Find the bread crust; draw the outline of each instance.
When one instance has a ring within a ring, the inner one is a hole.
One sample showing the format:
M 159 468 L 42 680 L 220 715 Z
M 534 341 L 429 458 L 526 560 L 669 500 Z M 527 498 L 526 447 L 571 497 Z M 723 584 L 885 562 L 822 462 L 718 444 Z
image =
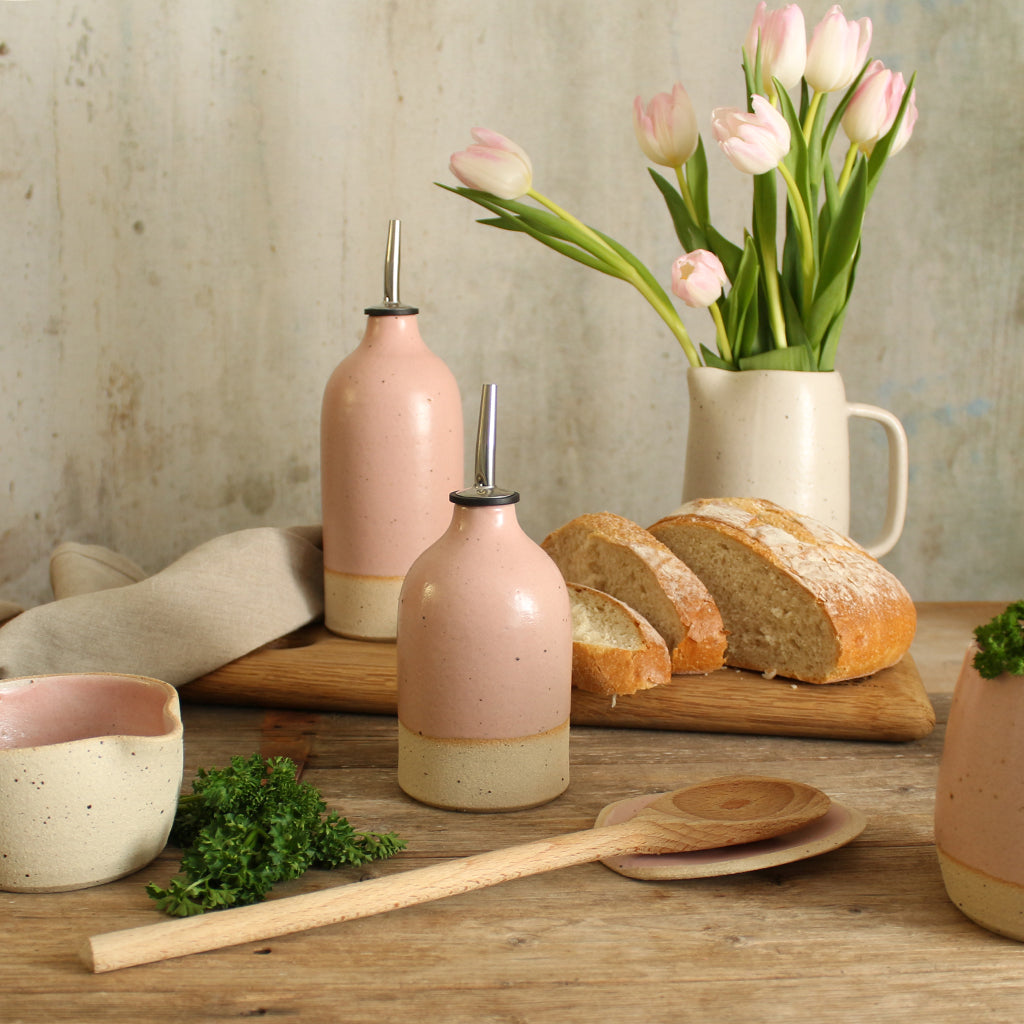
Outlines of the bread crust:
M 669 648 L 673 674 L 705 674 L 723 667 L 727 638 L 719 610 L 705 584 L 664 544 L 634 522 L 610 512 L 582 514 L 551 533 L 541 545 L 559 567 L 565 579 L 611 594 L 644 616 L 664 638 Z M 614 563 L 628 564 L 637 585 L 627 586 L 613 576 Z
M 916 608 L 901 582 L 855 542 L 822 523 L 762 499 L 742 498 L 718 498 L 695 500 L 651 526 L 649 531 L 684 559 L 691 544 L 701 543 L 701 536 L 729 538 L 756 556 L 765 573 L 776 573 L 804 589 L 835 635 L 837 655 L 826 670 L 811 677 L 795 674 L 788 664 L 743 664 L 727 651 L 726 661 L 730 666 L 764 672 L 772 672 L 813 683 L 837 682 L 867 676 L 898 663 L 908 651 L 916 631 Z M 713 594 L 717 584 L 706 573 L 705 580 Z M 720 607 L 727 607 L 726 595 L 720 595 Z
M 568 582 L 567 587 L 574 610 L 577 603 L 596 609 L 603 608 L 606 616 L 617 616 L 635 635 L 636 647 L 627 647 L 602 643 L 586 638 L 580 630 L 574 628 L 572 668 L 572 683 L 578 689 L 603 695 L 626 695 L 667 683 L 671 680 L 672 670 L 671 659 L 666 642 L 650 623 L 632 608 L 611 595 L 577 583 Z

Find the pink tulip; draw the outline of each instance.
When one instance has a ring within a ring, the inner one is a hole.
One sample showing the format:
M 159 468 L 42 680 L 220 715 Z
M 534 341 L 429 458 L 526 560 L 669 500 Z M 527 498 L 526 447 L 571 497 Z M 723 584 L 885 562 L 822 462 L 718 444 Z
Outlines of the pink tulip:
M 838 4 L 833 6 L 815 28 L 808 49 L 804 75 L 811 87 L 817 92 L 826 93 L 844 89 L 851 84 L 866 61 L 872 37 L 872 21 L 865 17 L 858 22 L 845 19 L 841 8 Z
M 532 165 L 529 157 L 523 149 L 504 136 L 490 130 L 478 127 L 472 129 L 471 134 L 477 144 L 452 155 L 450 162 L 450 171 L 467 187 L 490 193 L 498 198 L 506 200 L 518 199 L 532 188 Z
M 678 82 L 673 85 L 672 93 L 658 93 L 645 108 L 641 97 L 637 96 L 634 101 L 634 126 L 636 137 L 641 149 L 648 159 L 657 164 L 668 167 L 682 167 L 697 149 L 698 131 L 696 115 L 691 101 L 684 87 Z
M 706 250 L 695 250 L 678 258 L 673 264 L 671 276 L 672 290 L 686 305 L 696 308 L 707 308 L 717 301 L 728 281 L 724 268 L 717 256 Z
M 754 95 L 752 99 L 753 113 L 735 108 L 716 108 L 712 115 L 712 130 L 722 150 L 738 170 L 753 175 L 765 173 L 775 168 L 789 151 L 791 139 L 790 130 L 785 118 L 763 96 Z
M 902 75 L 885 68 L 881 61 L 872 62 L 846 109 L 841 122 L 847 137 L 865 153 L 870 155 L 878 141 L 890 130 L 898 114 L 906 89 L 906 84 Z M 905 116 L 890 151 L 890 156 L 898 153 L 909 141 L 918 116 L 915 93 L 912 92 Z
M 773 93 L 771 78 L 777 78 L 785 89 L 790 89 L 799 83 L 803 75 L 807 56 L 807 45 L 804 15 L 799 6 L 793 3 L 779 10 L 768 11 L 765 0 L 761 0 L 757 8 L 745 42 L 745 51 L 749 62 L 753 67 L 759 39 L 764 85 L 769 94 Z

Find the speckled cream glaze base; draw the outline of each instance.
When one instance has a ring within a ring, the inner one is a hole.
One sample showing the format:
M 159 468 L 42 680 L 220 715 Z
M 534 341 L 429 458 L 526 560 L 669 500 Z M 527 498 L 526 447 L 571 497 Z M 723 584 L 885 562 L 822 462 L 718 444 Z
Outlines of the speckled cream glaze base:
M 399 752 L 398 783 L 404 792 L 422 803 L 449 810 L 488 812 L 520 810 L 549 802 L 565 791 L 569 782 L 568 721 L 563 725 L 535 736 L 507 739 L 483 739 L 433 738 L 416 734 L 399 722 Z
M 945 886 L 950 899 L 965 915 L 989 931 L 1024 942 L 1024 886 L 999 879 L 966 865 L 938 849 L 938 857 Z
M 98 885 L 134 873 L 149 864 L 164 849 L 174 818 L 183 775 L 183 732 L 177 692 L 168 683 L 143 677 L 97 673 L 42 676 L 0 682 L 0 891 L 32 893 L 61 892 Z
M 342 573 L 324 569 L 325 626 L 332 632 L 349 638 L 369 640 L 392 641 L 396 639 L 399 596 L 404 580 L 404 576 L 366 576 Z

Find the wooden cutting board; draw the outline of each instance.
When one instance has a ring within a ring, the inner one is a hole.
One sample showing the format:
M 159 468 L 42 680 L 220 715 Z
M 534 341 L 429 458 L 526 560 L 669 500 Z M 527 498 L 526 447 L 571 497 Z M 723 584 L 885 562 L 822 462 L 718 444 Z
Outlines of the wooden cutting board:
M 703 676 L 674 676 L 672 683 L 615 700 L 573 689 L 572 723 L 577 725 L 828 738 L 903 741 L 922 738 L 932 732 L 936 716 L 910 654 L 897 666 L 861 680 L 820 686 L 764 677 L 757 673 L 725 669 Z M 181 688 L 181 698 L 187 702 L 356 713 L 395 714 L 397 701 L 395 644 L 354 641 L 335 636 L 316 623 L 241 658 Z

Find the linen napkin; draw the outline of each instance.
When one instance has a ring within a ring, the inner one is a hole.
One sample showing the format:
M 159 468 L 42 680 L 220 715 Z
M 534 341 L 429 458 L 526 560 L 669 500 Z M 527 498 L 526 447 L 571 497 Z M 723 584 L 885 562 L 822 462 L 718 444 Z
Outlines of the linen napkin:
M 129 559 L 99 546 L 64 543 L 51 556 L 50 574 L 55 600 L 14 615 L 0 627 L 0 678 L 52 673 L 105 672 L 145 675 L 180 686 L 312 621 L 323 612 L 321 532 L 320 527 L 264 528 L 233 532 L 203 543 L 150 577 Z M 0 622 L 6 612 L 17 612 L 15 605 L 0 606 Z

